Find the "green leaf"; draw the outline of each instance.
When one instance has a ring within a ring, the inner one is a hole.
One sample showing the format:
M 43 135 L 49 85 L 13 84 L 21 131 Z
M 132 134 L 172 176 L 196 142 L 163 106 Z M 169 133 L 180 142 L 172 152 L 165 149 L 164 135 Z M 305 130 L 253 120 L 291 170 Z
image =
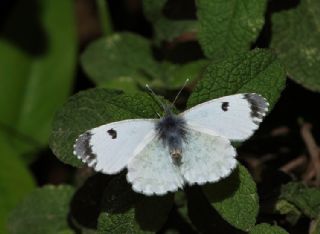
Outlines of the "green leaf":
M 318 188 L 311 188 L 301 183 L 297 182 L 291 182 L 287 184 L 282 186 L 281 189 L 280 199 L 283 199 L 294 205 L 296 207 L 305 215 L 311 218 L 317 218 L 320 213 L 320 189 Z
M 216 98 L 237 93 L 252 92 L 260 94 L 266 98 L 272 107 L 276 102 L 279 97 L 281 92 L 285 86 L 285 71 L 279 63 L 275 55 L 267 50 L 257 49 L 249 52 L 233 56 L 218 63 L 213 63 L 207 66 L 207 68 L 203 75 L 203 78 L 198 83 L 188 101 L 188 107 Z
M 320 91 L 320 81 L 319 77 L 320 69 L 319 65 L 320 59 L 320 43 L 319 45 L 320 37 L 320 2 L 317 0 L 302 0 L 298 6 L 289 10 L 279 12 L 272 14 L 272 30 L 271 47 L 277 51 L 279 55 L 279 59 L 281 59 L 286 66 L 290 78 L 307 88 L 314 91 Z
M 300 210 L 299 210 L 292 204 L 285 200 L 281 199 L 282 200 L 277 201 L 275 209 L 281 214 L 286 216 L 287 221 L 293 226 L 294 225 L 297 223 L 301 216 L 302 215 Z
M 203 191 L 209 200 L 211 204 L 225 220 L 235 227 L 244 231 L 248 231 L 255 225 L 259 207 L 258 198 L 256 187 L 255 183 L 247 170 L 240 163 L 236 170 L 228 177 L 217 183 L 207 185 L 203 187 Z
M 72 187 L 67 185 L 55 186 L 50 185 L 35 190 L 26 197 L 13 211 L 10 216 L 8 223 L 9 230 L 11 234 L 25 234 L 27 229 L 29 234 L 35 234 L 42 233 L 53 234 L 69 229 L 68 224 L 69 203 L 74 191 Z
M 251 234 L 287 234 L 289 233 L 282 228 L 278 226 L 273 226 L 269 224 L 265 223 L 262 223 L 257 225 L 248 233 Z
M 0 165 L 4 168 L 0 172 L 0 198 L 0 233 L 7 233 L 5 229 L 5 223 L 7 219 L 9 212 L 20 202 L 22 198 L 34 188 L 35 184 L 31 175 L 20 158 L 7 142 L 7 138 L 4 134 L 0 134 Z
M 141 229 L 135 220 L 135 213 L 133 209 L 131 209 L 131 210 L 123 214 L 114 214 L 102 213 L 99 218 L 98 223 L 98 232 L 96 233 L 102 234 L 106 233 L 119 234 L 141 234 L 154 233 L 142 230 Z
M 186 32 L 190 33 L 194 33 L 197 31 L 198 25 L 197 21 L 193 20 L 173 20 L 169 19 L 165 16 L 164 16 L 162 12 L 167 0 L 159 0 L 155 1 L 151 0 L 143 0 L 143 7 L 144 13 L 146 17 L 152 24 L 154 28 L 154 35 L 156 43 L 158 44 L 162 41 L 172 41 L 179 36 Z
M 81 92 L 71 97 L 68 101 L 57 113 L 54 119 L 52 134 L 50 140 L 50 146 L 54 153 L 61 161 L 74 166 L 79 166 L 83 164 L 72 154 L 73 150 L 73 144 L 78 136 L 87 130 L 107 123 L 126 119 L 139 118 L 157 118 L 156 112 L 161 113 L 163 111 L 153 99 L 148 95 L 144 93 L 139 93 L 127 95 L 121 95 L 117 92 L 103 89 L 93 89 Z
M 52 119 L 55 112 L 60 105 L 65 102 L 66 98 L 69 94 L 74 74 L 76 49 L 76 36 L 74 12 L 74 5 L 72 0 L 58 1 L 42 0 L 44 1 L 19 1 L 15 6 L 4 27 L 0 41 L 0 131 L 7 131 L 10 135 L 10 139 L 13 146 L 21 155 L 44 146 L 48 143 L 48 139 L 50 132 Z M 32 49 L 37 51 L 27 51 Z
M 264 24 L 264 17 L 266 6 L 266 0 L 257 1 L 245 0 L 234 0 L 230 1 L 216 0 L 197 0 L 197 13 L 199 21 L 199 31 L 198 35 L 199 41 L 204 52 L 207 57 L 215 60 L 218 59 L 225 58 L 236 53 L 243 52 L 249 50 L 251 45 L 256 39 Z
M 131 33 L 117 33 L 107 37 L 101 38 L 91 43 L 82 55 L 81 60 L 82 65 L 85 71 L 92 80 L 98 85 L 102 87 L 119 89 L 119 87 L 128 92 L 137 90 L 140 85 L 145 85 L 150 78 L 157 78 L 161 72 L 160 68 L 152 56 L 151 44 L 148 40 L 138 35 Z

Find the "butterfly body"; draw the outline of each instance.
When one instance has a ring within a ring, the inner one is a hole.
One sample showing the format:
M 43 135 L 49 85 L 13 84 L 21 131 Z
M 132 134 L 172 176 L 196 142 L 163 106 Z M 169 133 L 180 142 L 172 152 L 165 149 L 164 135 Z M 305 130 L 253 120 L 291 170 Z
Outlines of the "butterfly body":
M 155 128 L 157 136 L 162 142 L 165 149 L 168 149 L 174 163 L 179 164 L 183 153 L 183 144 L 187 143 L 188 133 L 187 124 L 184 118 L 180 116 L 176 115 L 170 110 L 168 109 L 163 117 L 159 119 L 159 121 L 155 124 Z
M 160 195 L 175 191 L 187 184 L 191 185 L 212 182 L 216 182 L 229 175 L 237 165 L 236 152 L 230 141 L 243 141 L 250 137 L 258 127 L 268 110 L 268 102 L 260 95 L 253 93 L 240 93 L 211 100 L 197 105 L 177 115 L 167 106 L 163 106 L 164 114 L 160 119 L 132 119 L 109 123 L 86 131 L 77 138 L 74 145 L 74 154 L 85 163 L 96 171 L 108 174 L 115 174 L 127 167 L 127 179 L 132 185 L 134 191 L 148 195 Z

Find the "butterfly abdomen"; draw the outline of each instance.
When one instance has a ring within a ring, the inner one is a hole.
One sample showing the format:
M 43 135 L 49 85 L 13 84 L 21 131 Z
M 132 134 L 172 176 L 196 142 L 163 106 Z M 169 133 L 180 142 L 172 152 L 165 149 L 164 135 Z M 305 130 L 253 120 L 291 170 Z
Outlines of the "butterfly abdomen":
M 156 125 L 156 131 L 159 139 L 163 142 L 164 146 L 168 147 L 169 151 L 171 155 L 174 160 L 179 160 L 180 157 L 181 159 L 182 153 L 182 146 L 185 141 L 186 143 L 187 137 L 187 131 L 186 124 L 185 120 L 181 117 L 172 114 L 168 114 L 159 120 L 159 121 Z

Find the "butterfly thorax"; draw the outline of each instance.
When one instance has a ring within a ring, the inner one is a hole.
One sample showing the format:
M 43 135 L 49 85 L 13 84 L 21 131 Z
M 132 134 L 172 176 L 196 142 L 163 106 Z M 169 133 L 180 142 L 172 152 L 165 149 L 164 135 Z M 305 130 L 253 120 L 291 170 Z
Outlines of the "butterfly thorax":
M 168 113 L 158 121 L 156 125 L 156 131 L 159 139 L 163 142 L 164 146 L 168 147 L 171 156 L 174 162 L 179 164 L 181 159 L 182 153 L 182 149 L 183 143 L 185 143 L 187 139 L 187 134 L 186 121 L 181 117 L 174 114 L 170 112 L 166 112 Z

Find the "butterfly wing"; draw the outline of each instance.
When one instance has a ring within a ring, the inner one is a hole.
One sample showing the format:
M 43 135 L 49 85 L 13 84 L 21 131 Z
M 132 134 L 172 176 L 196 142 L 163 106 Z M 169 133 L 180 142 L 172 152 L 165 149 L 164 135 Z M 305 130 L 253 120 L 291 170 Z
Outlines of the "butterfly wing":
M 195 184 L 203 184 L 207 182 L 215 182 L 229 175 L 236 166 L 236 152 L 228 139 L 219 136 L 215 136 L 204 133 L 198 131 L 190 130 L 188 136 L 188 141 L 185 145 L 183 149 L 183 153 L 181 161 L 180 170 L 184 178 L 190 185 Z
M 134 119 L 130 120 L 127 120 L 111 123 L 97 127 L 87 131 L 78 137 L 74 146 L 74 154 L 89 166 L 94 168 L 96 171 L 100 171 L 107 174 L 115 174 L 127 166 L 128 162 L 134 155 L 135 150 L 138 148 L 143 148 L 147 143 L 146 139 L 151 135 L 154 134 L 154 120 L 140 119 Z
M 169 151 L 163 144 L 161 140 L 157 137 L 153 135 L 153 139 L 130 160 L 128 167 L 127 179 L 132 185 L 133 190 L 137 192 L 142 193 L 148 195 L 161 195 L 165 194 L 170 191 L 175 191 L 182 187 L 184 183 L 184 181 L 177 166 L 172 163 Z
M 238 94 L 219 98 L 197 105 L 181 114 L 185 119 L 190 128 L 214 135 L 226 137 L 231 140 L 244 140 L 251 136 L 258 127 L 263 118 L 266 114 L 269 105 L 265 98 L 257 94 L 251 93 L 247 93 L 245 94 Z

